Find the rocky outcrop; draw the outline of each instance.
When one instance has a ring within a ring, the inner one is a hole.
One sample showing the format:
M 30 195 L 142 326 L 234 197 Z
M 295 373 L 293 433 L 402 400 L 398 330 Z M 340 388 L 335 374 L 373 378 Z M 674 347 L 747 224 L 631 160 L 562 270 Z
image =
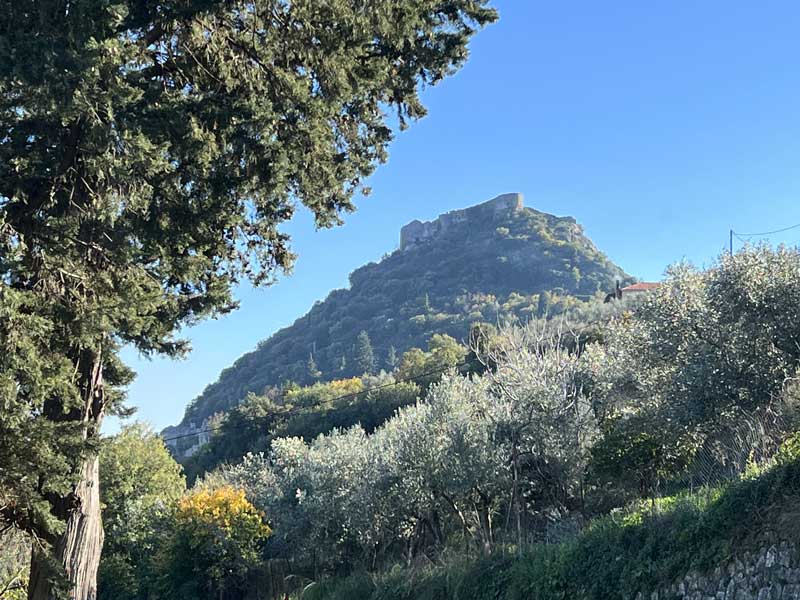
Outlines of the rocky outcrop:
M 639 593 L 634 600 L 800 600 L 800 554 L 797 546 L 786 542 L 781 542 L 763 547 L 758 551 L 744 553 L 709 573 L 689 573 L 679 581 L 670 586 L 651 593 Z
M 507 193 L 481 204 L 464 209 L 452 211 L 441 215 L 434 221 L 426 222 L 415 220 L 401 228 L 400 237 L 400 249 L 405 250 L 424 242 L 433 239 L 457 225 L 468 221 L 473 218 L 494 218 L 512 213 L 523 208 L 523 196 L 519 193 Z

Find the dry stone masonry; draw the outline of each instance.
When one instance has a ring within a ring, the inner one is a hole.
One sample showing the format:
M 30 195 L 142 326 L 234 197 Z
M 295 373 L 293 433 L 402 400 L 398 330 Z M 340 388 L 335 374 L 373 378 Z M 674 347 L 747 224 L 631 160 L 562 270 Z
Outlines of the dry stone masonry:
M 710 573 L 705 574 L 691 573 L 669 587 L 647 594 L 639 593 L 634 600 L 800 600 L 800 554 L 797 546 L 784 542 L 766 546 L 755 552 L 746 552 Z
M 453 211 L 443 214 L 433 221 L 427 222 L 415 220 L 402 227 L 400 234 L 400 249 L 405 250 L 436 237 L 457 224 L 466 222 L 472 218 L 480 218 L 485 216 L 494 217 L 504 216 L 517 211 L 523 208 L 523 196 L 519 193 L 507 193 L 481 204 L 467 208 Z

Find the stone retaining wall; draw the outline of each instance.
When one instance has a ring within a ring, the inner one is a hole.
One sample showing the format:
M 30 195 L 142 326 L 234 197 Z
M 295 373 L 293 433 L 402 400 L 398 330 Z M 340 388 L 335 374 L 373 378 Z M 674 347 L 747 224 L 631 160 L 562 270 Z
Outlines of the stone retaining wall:
M 724 566 L 705 574 L 689 573 L 683 579 L 669 587 L 649 594 L 638 594 L 634 600 L 800 600 L 800 556 L 797 546 L 784 542 L 762 548 L 756 552 L 746 552 Z

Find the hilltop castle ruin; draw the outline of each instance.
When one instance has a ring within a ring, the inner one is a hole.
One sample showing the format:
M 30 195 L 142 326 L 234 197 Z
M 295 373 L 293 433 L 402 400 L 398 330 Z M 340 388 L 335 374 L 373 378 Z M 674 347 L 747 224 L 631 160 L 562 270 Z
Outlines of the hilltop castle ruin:
M 426 241 L 436 237 L 456 224 L 464 222 L 473 217 L 479 218 L 487 216 L 493 218 L 515 212 L 523 208 L 523 196 L 519 193 L 506 193 L 486 202 L 467 208 L 448 212 L 429 222 L 415 220 L 402 227 L 400 233 L 400 250 L 406 250 Z

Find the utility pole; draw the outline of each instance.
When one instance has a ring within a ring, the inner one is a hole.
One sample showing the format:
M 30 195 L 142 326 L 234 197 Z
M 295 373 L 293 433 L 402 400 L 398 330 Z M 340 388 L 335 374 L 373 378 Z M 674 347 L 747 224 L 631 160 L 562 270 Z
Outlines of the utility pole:
M 729 250 L 731 257 L 733 254 L 733 237 L 734 233 L 732 229 L 730 229 L 729 242 Z

